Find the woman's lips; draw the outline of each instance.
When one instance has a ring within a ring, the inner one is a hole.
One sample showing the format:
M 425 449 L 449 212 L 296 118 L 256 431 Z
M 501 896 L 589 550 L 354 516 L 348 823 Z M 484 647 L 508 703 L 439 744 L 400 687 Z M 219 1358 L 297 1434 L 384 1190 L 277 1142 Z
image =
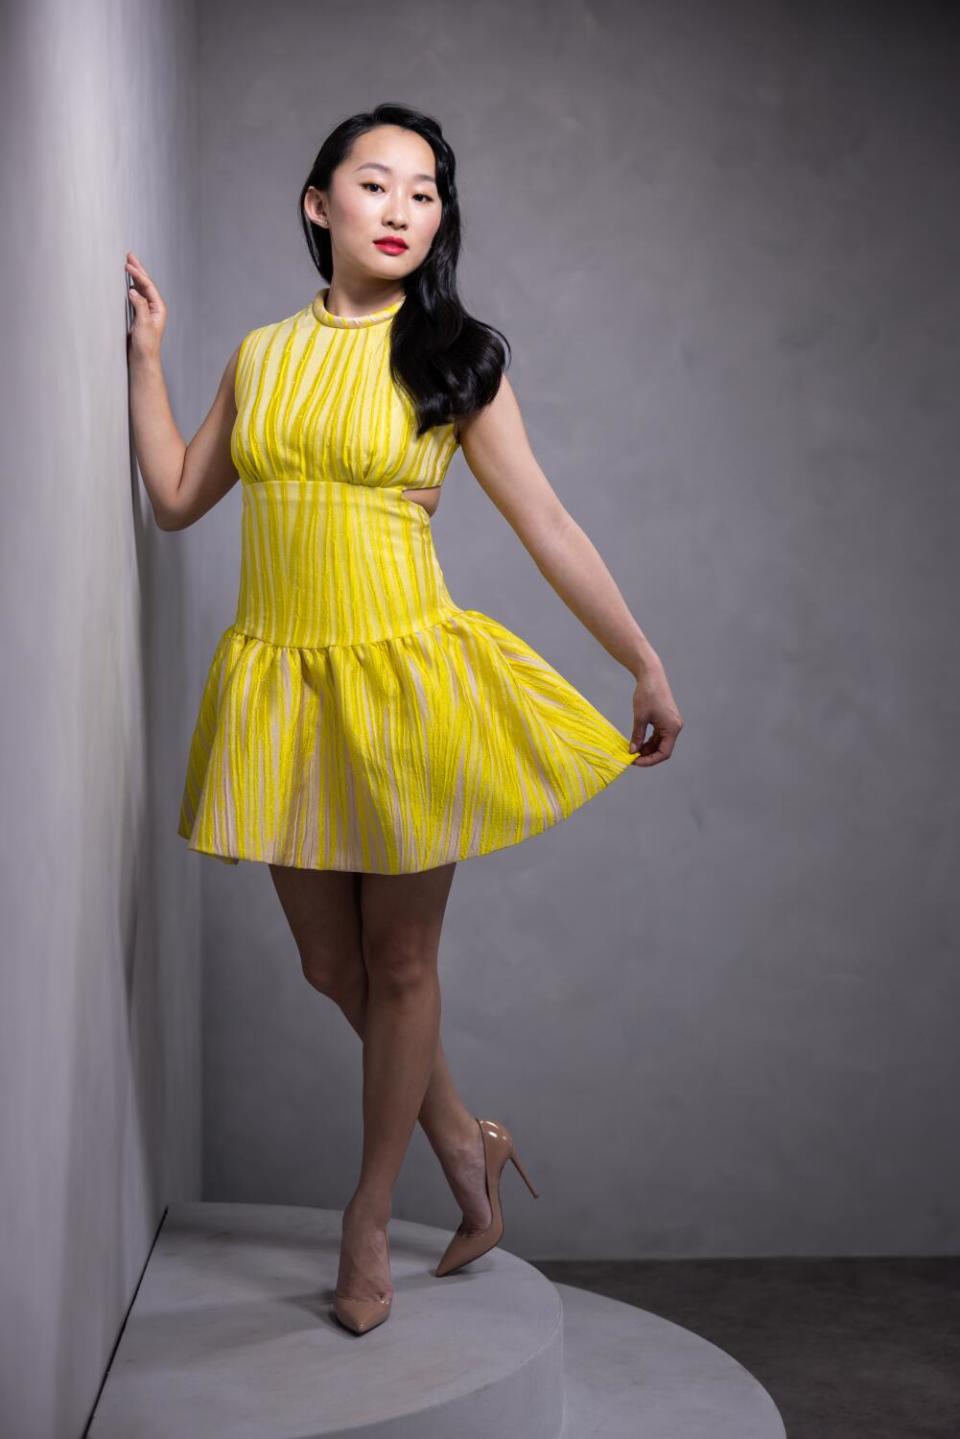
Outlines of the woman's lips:
M 374 242 L 380 249 L 387 253 L 396 254 L 402 253 L 407 249 L 407 245 L 403 242 L 387 240 L 379 240 Z

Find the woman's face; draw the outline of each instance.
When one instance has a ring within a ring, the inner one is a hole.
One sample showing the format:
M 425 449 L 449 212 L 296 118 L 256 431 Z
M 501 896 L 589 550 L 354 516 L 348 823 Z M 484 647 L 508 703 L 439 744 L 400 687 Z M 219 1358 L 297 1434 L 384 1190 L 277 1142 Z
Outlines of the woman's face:
M 304 203 L 305 212 L 314 222 L 330 229 L 334 271 L 340 282 L 379 280 L 400 282 L 424 262 L 441 220 L 441 203 L 435 179 L 436 165 L 433 149 L 419 134 L 399 126 L 382 125 L 359 135 L 350 152 L 333 173 L 329 190 L 308 189 Z M 386 240 L 403 241 L 395 250 L 377 243 Z

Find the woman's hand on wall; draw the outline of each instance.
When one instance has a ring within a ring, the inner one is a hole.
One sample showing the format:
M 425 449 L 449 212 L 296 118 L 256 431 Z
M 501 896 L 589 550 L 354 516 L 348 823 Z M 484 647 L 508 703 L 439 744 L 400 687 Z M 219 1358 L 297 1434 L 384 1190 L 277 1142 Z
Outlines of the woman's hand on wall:
M 134 318 L 128 333 L 128 360 L 153 360 L 159 357 L 161 343 L 167 320 L 167 307 L 156 285 L 132 252 L 127 252 L 125 269 L 132 282 L 128 289 L 128 299 L 134 311 Z

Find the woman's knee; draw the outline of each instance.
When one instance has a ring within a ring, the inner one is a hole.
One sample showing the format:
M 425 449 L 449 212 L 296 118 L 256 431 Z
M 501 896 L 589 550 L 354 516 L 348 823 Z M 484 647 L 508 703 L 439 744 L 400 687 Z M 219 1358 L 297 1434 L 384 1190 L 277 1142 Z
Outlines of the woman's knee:
M 365 989 L 366 977 L 360 945 L 359 876 L 353 872 L 307 870 L 270 863 L 270 872 L 299 953 L 304 976 L 315 989 L 338 1001 L 355 999 Z
M 437 962 L 444 913 L 456 865 L 452 861 L 428 870 L 400 875 L 362 874 L 360 887 L 361 945 L 369 983 L 402 994 L 437 980 Z
M 398 994 L 409 993 L 436 979 L 438 950 L 437 937 L 431 927 L 415 925 L 410 927 L 394 928 L 391 932 L 379 935 L 364 935 L 362 943 L 364 960 L 369 985 Z
M 354 1000 L 366 988 L 367 978 L 362 955 L 358 948 L 350 950 L 343 945 L 336 947 L 321 944 L 301 947 L 299 951 L 303 975 L 311 986 L 327 997 L 338 1003 Z

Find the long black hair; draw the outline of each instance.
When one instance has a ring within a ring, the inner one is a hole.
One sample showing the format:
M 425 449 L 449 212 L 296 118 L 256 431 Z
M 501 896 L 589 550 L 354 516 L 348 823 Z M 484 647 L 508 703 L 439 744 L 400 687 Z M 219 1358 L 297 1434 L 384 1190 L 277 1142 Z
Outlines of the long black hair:
M 460 212 L 455 181 L 455 157 L 435 118 L 400 104 L 385 103 L 347 118 L 333 129 L 321 146 L 299 196 L 299 213 L 312 259 L 324 280 L 332 281 L 332 247 L 329 229 L 313 224 L 302 207 L 309 187 L 329 191 L 333 171 L 349 156 L 355 138 L 376 126 L 391 124 L 417 132 L 430 144 L 436 159 L 436 180 L 442 206 L 441 220 L 426 260 L 405 279 L 406 298 L 391 322 L 391 371 L 395 381 L 405 389 L 418 415 L 417 438 L 433 426 L 448 423 L 476 411 L 494 398 L 507 362 L 509 343 L 501 332 L 467 314 L 457 293 L 456 268 L 461 246 Z

